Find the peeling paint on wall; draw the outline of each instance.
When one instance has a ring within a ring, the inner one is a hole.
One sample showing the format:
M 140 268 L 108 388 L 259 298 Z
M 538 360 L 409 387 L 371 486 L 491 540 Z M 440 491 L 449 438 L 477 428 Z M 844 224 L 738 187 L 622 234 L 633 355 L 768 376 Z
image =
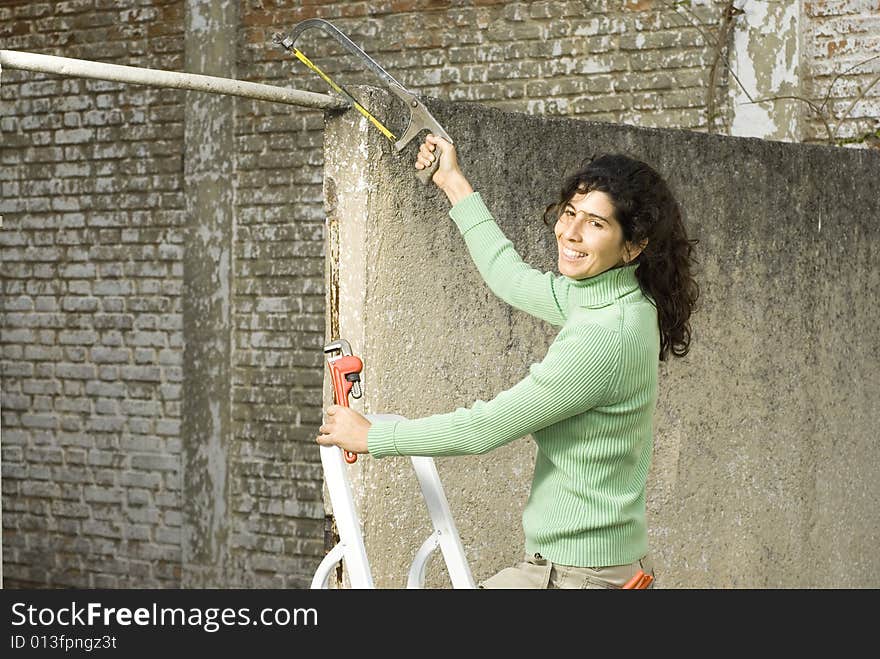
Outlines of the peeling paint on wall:
M 730 89 L 732 135 L 787 141 L 800 141 L 799 120 L 803 112 L 799 100 L 783 99 L 758 103 L 751 102 L 781 96 L 797 96 L 800 89 L 799 64 L 799 34 L 800 4 L 795 0 L 770 1 L 752 0 L 740 0 L 737 5 L 744 13 L 738 20 L 734 30 L 731 68 L 739 81 L 731 80 Z

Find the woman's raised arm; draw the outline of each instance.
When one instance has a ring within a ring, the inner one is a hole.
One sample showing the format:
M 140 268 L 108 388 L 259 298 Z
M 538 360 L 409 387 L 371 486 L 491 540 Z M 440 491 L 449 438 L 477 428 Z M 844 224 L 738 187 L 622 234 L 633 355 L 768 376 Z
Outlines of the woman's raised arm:
M 497 296 L 518 309 L 558 326 L 564 325 L 568 288 L 564 277 L 535 269 L 525 263 L 495 221 L 479 194 L 475 192 L 461 170 L 454 146 L 441 138 L 429 134 L 420 147 L 416 162 L 416 169 L 423 169 L 431 165 L 439 148 L 442 157 L 432 180 L 447 196 L 453 207 L 450 214 L 464 237 L 469 251 L 483 279 Z

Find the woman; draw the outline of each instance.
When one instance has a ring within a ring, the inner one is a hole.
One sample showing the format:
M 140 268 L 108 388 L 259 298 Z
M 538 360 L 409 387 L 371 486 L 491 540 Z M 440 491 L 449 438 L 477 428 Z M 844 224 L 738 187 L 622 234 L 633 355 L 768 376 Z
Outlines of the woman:
M 693 241 L 687 238 L 679 207 L 663 179 L 648 165 L 620 154 L 595 158 L 564 182 L 559 201 L 546 209 L 544 222 L 555 221 L 559 276 L 534 270 L 523 263 L 461 171 L 453 145 L 430 134 L 420 147 L 415 168 L 426 169 L 442 154 L 432 180 L 450 198 L 451 213 L 483 278 L 497 295 L 515 307 L 562 327 L 542 362 L 531 365 L 528 377 L 488 402 L 477 401 L 468 409 L 403 421 L 370 421 L 352 409 L 336 405 L 329 407 L 317 441 L 358 453 L 431 456 L 481 454 L 532 433 L 538 449 L 530 495 L 523 514 L 526 559 L 479 584 L 484 588 L 620 588 L 640 570 L 655 576 L 649 557 L 644 495 L 652 450 L 652 424 L 657 395 L 658 360 L 687 355 L 691 336 L 689 319 L 699 292 L 691 273 Z

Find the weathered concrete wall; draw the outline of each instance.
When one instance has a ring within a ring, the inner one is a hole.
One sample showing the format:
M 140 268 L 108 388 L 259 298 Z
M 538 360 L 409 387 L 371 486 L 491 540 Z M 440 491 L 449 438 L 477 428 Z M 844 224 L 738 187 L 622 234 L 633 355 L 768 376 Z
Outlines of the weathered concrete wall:
M 232 265 L 235 227 L 235 189 L 230 184 L 235 158 L 234 97 L 190 92 L 185 95 L 185 162 L 184 180 L 187 215 L 183 277 L 183 329 L 184 333 L 182 423 L 183 445 L 181 467 L 183 487 L 182 586 L 211 587 L 229 582 L 230 496 L 230 457 L 234 451 L 231 411 L 232 405 L 233 322 L 232 305 L 234 269 Z M 235 79 L 237 11 L 235 4 L 206 0 L 186 0 L 185 71 Z
M 876 428 L 880 420 L 880 335 L 876 323 L 880 203 L 874 182 L 880 175 L 880 155 L 870 152 L 538 117 L 436 101 L 429 106 L 457 143 L 462 165 L 525 260 L 544 271 L 555 267 L 553 235 L 539 220 L 542 210 L 555 196 L 561 175 L 595 152 L 622 151 L 656 165 L 679 196 L 691 236 L 697 239 L 702 303 L 693 320 L 694 340 L 688 357 L 661 364 L 654 461 L 648 484 L 648 520 L 660 587 L 878 587 L 880 523 L 875 505 L 880 489 Z M 482 282 L 451 219 L 445 197 L 433 187 L 423 188 L 412 174 L 413 150 L 400 154 L 355 112 L 327 121 L 325 181 L 329 222 L 338 226 L 339 333 L 364 360 L 364 398 L 353 405 L 366 413 L 398 413 L 410 418 L 449 411 L 495 395 L 526 375 L 530 363 L 540 360 L 557 330 L 502 303 Z M 534 443 L 527 437 L 484 456 L 438 459 L 438 466 L 476 578 L 484 578 L 518 559 L 523 548 L 520 515 L 530 485 Z M 407 458 L 359 460 L 358 487 L 367 545 L 378 585 L 402 587 L 410 559 L 431 528 Z M 429 586 L 447 585 L 441 559 L 432 559 Z M 393 114 L 384 93 L 373 92 L 370 105 Z

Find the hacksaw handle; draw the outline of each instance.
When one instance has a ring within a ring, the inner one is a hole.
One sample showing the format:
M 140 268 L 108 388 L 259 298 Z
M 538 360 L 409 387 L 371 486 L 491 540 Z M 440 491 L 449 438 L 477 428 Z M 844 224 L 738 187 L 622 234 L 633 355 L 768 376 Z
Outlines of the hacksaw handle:
M 417 170 L 416 176 L 423 185 L 425 185 L 430 182 L 434 174 L 438 168 L 441 155 L 440 150 L 436 148 L 435 153 L 436 157 L 429 167 L 421 170 Z

